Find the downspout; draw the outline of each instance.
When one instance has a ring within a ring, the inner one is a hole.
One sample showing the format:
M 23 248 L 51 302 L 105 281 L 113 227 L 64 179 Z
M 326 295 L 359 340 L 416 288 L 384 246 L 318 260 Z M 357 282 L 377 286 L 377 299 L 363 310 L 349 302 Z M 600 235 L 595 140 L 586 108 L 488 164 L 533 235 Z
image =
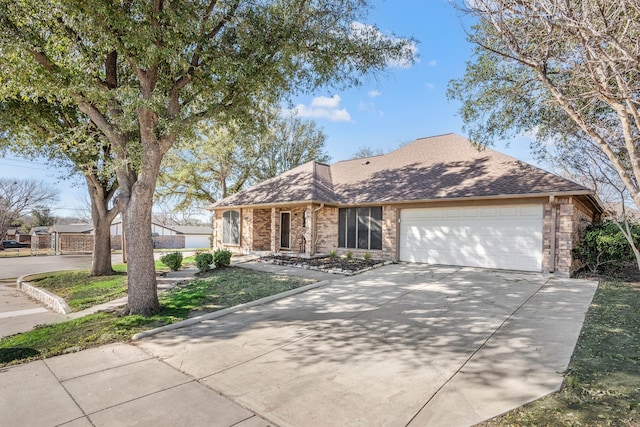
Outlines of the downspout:
M 549 195 L 549 201 L 551 208 L 551 217 L 550 240 L 550 249 L 549 268 L 549 272 L 552 273 L 555 271 L 556 249 L 556 219 L 557 213 L 555 197 L 554 195 Z
M 311 245 L 310 256 L 314 256 L 316 252 L 317 228 L 317 212 L 322 209 L 324 208 L 324 203 L 321 203 L 320 206 L 312 211 L 312 220 Z

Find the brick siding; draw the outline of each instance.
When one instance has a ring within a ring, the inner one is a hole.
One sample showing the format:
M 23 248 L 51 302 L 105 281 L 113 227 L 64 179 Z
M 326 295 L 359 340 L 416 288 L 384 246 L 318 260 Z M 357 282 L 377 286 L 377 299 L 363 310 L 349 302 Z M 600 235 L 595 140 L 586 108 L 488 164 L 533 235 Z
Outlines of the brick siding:
M 595 213 L 574 197 L 556 198 L 556 228 L 555 251 L 555 272 L 571 275 L 578 266 L 578 263 L 573 259 L 572 250 L 582 240 L 586 227 L 593 222 Z M 552 205 L 549 203 L 544 203 L 543 244 L 543 271 L 550 271 Z

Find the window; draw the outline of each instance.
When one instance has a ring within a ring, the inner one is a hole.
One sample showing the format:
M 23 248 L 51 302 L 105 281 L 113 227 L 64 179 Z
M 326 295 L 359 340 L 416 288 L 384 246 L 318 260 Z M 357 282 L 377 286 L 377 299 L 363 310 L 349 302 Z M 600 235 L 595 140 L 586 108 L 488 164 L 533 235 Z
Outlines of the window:
M 360 207 L 358 208 L 343 208 L 339 209 L 339 231 L 338 246 L 344 248 L 352 248 L 372 250 L 376 250 L 382 249 L 382 207 Z
M 239 225 L 240 215 L 238 211 L 225 211 L 223 214 L 223 244 L 239 245 Z

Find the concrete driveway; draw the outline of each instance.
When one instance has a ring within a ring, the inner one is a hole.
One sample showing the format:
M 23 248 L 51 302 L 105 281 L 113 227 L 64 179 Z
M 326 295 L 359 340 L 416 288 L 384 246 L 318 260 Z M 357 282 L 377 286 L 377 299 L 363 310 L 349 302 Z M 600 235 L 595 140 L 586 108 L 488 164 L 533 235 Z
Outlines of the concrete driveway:
M 272 303 L 152 337 L 137 343 L 140 347 L 260 415 L 282 426 L 334 426 L 338 425 L 441 426 L 471 425 L 543 396 L 559 388 L 597 283 L 524 273 L 490 271 L 466 268 L 408 265 L 392 265 L 356 276 L 338 279 L 325 286 Z

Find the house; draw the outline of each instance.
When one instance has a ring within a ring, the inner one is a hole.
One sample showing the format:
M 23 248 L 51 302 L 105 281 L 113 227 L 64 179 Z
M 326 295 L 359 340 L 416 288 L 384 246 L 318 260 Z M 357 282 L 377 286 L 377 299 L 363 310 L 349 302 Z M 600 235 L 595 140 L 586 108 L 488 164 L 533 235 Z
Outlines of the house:
M 22 232 L 19 228 L 15 227 L 8 227 L 6 234 L 1 240 L 14 240 L 20 243 L 26 244 L 30 244 L 31 240 L 29 235 L 31 234 Z
M 161 224 L 152 220 L 152 234 L 155 248 L 162 249 L 174 249 L 187 248 L 198 249 L 211 247 L 211 236 L 213 231 L 211 227 L 205 226 L 178 226 Z M 122 222 L 119 216 L 111 224 L 110 232 L 112 237 L 112 249 L 122 249 Z
M 214 203 L 211 207 L 215 220 L 214 246 L 242 253 L 262 252 L 285 253 L 309 256 L 334 250 L 359 256 L 369 253 L 374 258 L 415 262 L 570 274 L 575 265 L 572 259 L 572 248 L 579 241 L 583 229 L 602 214 L 603 208 L 593 191 L 573 182 L 488 148 L 479 150 L 465 138 L 453 133 L 415 140 L 388 154 L 328 164 L 309 162 L 255 186 Z
M 93 228 L 93 224 L 55 224 L 47 229 L 50 240 L 50 247 L 56 254 L 73 253 L 89 253 L 93 252 L 94 241 Z

